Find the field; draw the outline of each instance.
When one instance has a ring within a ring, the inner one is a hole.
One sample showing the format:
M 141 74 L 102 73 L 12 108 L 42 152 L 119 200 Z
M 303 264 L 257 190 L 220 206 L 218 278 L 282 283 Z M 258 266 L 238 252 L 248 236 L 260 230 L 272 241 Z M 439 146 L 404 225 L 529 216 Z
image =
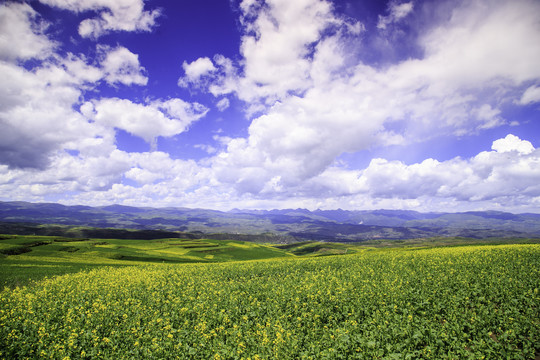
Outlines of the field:
M 32 236 L 0 235 L 0 288 L 6 286 L 10 287 L 27 284 L 29 280 L 38 280 L 46 276 L 60 275 L 105 266 L 121 267 L 154 263 L 208 263 L 232 261 L 262 259 L 291 256 L 288 252 L 277 248 L 258 244 L 238 241 L 230 241 L 187 239 L 133 240 L 105 239 L 84 239 L 42 236 Z
M 193 243 L 176 254 L 168 255 L 159 252 L 157 241 L 143 241 L 138 252 L 136 241 L 90 245 L 94 240 L 85 240 L 86 245 L 57 241 L 32 247 L 32 251 L 15 255 L 8 255 L 0 262 L 5 270 L 9 261 L 19 257 L 20 267 L 31 253 L 40 261 L 58 259 L 58 250 L 49 246 L 89 246 L 87 250 L 63 250 L 66 264 L 76 264 L 74 254 L 89 259 L 87 264 L 77 263 L 85 270 L 32 282 L 25 286 L 5 289 L 0 294 L 0 359 L 44 358 L 48 359 L 402 359 L 534 359 L 540 347 L 540 244 L 378 249 L 329 245 L 325 248 L 312 242 L 280 249 L 255 244 L 201 241 L 200 247 Z M 224 251 L 199 256 L 202 262 L 182 263 L 163 261 L 196 255 L 190 251 L 203 248 L 207 248 Z M 3 240 L 4 255 L 16 246 L 12 238 Z M 110 257 L 93 254 L 103 248 L 114 252 Z M 316 257 L 311 255 L 334 253 L 345 255 Z M 41 256 L 36 255 L 35 247 L 43 247 Z M 156 261 L 142 262 L 144 255 Z M 28 238 L 19 238 L 20 243 L 28 244 Z M 226 249 L 239 251 L 233 257 Z M 130 253 L 134 258 L 119 258 Z M 35 273 L 31 271 L 27 275 L 35 278 Z

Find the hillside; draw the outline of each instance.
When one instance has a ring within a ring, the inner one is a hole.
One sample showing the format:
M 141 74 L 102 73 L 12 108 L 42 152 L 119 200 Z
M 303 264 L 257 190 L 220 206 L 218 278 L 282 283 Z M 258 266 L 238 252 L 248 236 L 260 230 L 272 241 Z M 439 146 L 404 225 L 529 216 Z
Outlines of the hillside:
M 163 237 L 174 237 L 174 232 L 188 233 L 197 236 L 213 234 L 215 238 L 222 238 L 225 233 L 227 238 L 247 236 L 256 237 L 266 236 L 268 241 L 287 242 L 309 240 L 349 242 L 376 239 L 408 239 L 441 236 L 457 236 L 477 238 L 500 237 L 540 237 L 540 214 L 515 214 L 495 211 L 452 213 L 423 213 L 406 210 L 386 210 L 364 211 L 288 209 L 278 210 L 232 210 L 227 212 L 203 209 L 133 207 L 118 205 L 100 207 L 72 206 L 50 203 L 0 202 L 0 218 L 5 233 L 18 233 L 13 229 L 14 223 L 23 223 L 30 227 L 36 224 L 53 224 L 62 226 L 119 229 L 131 229 L 141 231 L 166 231 Z M 84 233 L 79 227 L 79 236 L 100 237 L 93 234 Z M 59 235 L 39 232 L 34 230 L 43 235 Z M 115 233 L 113 237 L 123 237 Z

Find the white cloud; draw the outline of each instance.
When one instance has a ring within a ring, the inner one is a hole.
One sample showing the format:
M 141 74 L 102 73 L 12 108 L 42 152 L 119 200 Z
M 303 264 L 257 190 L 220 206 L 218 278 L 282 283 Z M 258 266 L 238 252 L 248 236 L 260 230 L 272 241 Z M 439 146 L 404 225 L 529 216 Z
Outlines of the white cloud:
M 184 68 L 189 70 L 191 66 L 200 65 L 204 72 L 197 70 L 192 78 L 197 79 L 202 75 L 212 74 L 208 89 L 215 96 L 234 93 L 242 100 L 249 103 L 249 113 L 264 109 L 264 105 L 271 105 L 276 101 L 287 97 L 292 93 L 300 94 L 312 86 L 311 71 L 314 47 L 329 34 L 357 34 L 362 30 L 362 25 L 350 19 L 346 20 L 336 16 L 333 12 L 331 2 L 316 0 L 299 0 L 295 1 L 269 0 L 263 5 L 250 1 L 244 1 L 240 4 L 243 33 L 241 40 L 240 52 L 244 59 L 237 67 L 231 60 L 216 54 L 213 65 L 208 58 L 199 58 L 196 63 L 184 64 Z M 180 79 L 179 85 L 186 86 L 191 78 L 186 69 L 186 76 Z
M 217 107 L 219 111 L 223 111 L 227 109 L 230 105 L 230 102 L 228 98 L 223 98 L 217 102 L 216 107 Z
M 540 36 L 540 26 L 537 21 L 540 5 L 537 1 L 524 0 L 509 2 L 492 0 L 494 1 L 478 1 L 467 3 L 454 9 L 448 22 L 441 24 L 421 38 L 429 63 L 417 62 L 418 66 L 429 65 L 423 69 L 412 66 L 410 68 L 417 76 L 421 73 L 431 77 L 431 81 L 440 81 L 444 86 L 465 87 L 476 87 L 478 83 L 490 85 L 499 78 L 509 80 L 509 86 L 540 77 L 540 70 L 535 64 L 535 60 L 540 54 L 540 46 L 535 45 Z
M 505 197 L 513 197 L 517 198 L 523 195 L 530 197 L 540 196 L 540 152 L 534 149 L 529 141 L 523 141 L 513 135 L 509 135 L 505 138 L 494 141 L 492 148 L 496 151 L 482 152 L 470 159 L 455 158 L 444 162 L 428 159 L 418 164 L 406 165 L 399 161 L 389 161 L 382 159 L 374 159 L 358 178 L 360 192 L 364 192 L 375 198 L 389 198 L 412 199 L 423 197 L 444 198 L 450 198 L 460 201 L 471 201 L 494 200 Z
M 529 141 L 523 140 L 512 134 L 508 134 L 505 138 L 497 140 L 493 142 L 492 149 L 500 153 L 507 152 L 516 151 L 521 154 L 530 154 L 535 150 L 533 146 Z
M 184 61 L 182 66 L 185 74 L 186 75 L 178 80 L 178 85 L 184 87 L 191 85 L 200 85 L 201 77 L 209 74 L 217 70 L 216 68 L 210 59 L 206 57 L 202 57 L 190 63 Z
M 157 136 L 171 136 L 186 130 L 190 124 L 205 115 L 208 109 L 197 103 L 187 103 L 179 99 L 156 100 L 143 104 L 136 104 L 127 100 L 111 99 L 93 100 L 80 105 L 86 90 L 93 90 L 102 79 L 109 84 L 142 85 L 148 83 L 143 68 L 139 63 L 137 55 L 120 46 L 113 48 L 98 46 L 97 51 L 101 58 L 100 66 L 91 65 L 91 61 L 84 56 L 69 53 L 62 55 L 54 53 L 53 44 L 41 31 L 48 24 L 42 24 L 36 13 L 27 5 L 12 3 L 0 6 L 0 16 L 10 28 L 0 38 L 0 46 L 5 39 L 12 46 L 6 60 L 26 59 L 38 59 L 34 66 L 25 68 L 18 64 L 0 60 L 0 75 L 2 82 L 0 89 L 0 141 L 2 145 L 0 151 L 0 163 L 7 165 L 12 169 L 23 168 L 48 169 L 60 151 L 69 150 L 79 154 L 84 159 L 105 157 L 115 150 L 115 128 L 124 129 L 152 143 Z M 83 11 L 89 6 L 87 2 L 74 2 L 69 5 Z M 85 115 L 74 109 L 80 108 Z
M 232 93 L 236 91 L 239 87 L 239 80 L 238 69 L 234 65 L 231 59 L 226 58 L 222 55 L 217 55 L 213 58 L 218 70 L 216 73 L 216 75 L 208 79 L 208 83 L 203 85 L 208 86 L 208 90 L 215 96 Z
M 447 161 L 429 159 L 413 164 L 376 158 L 364 169 L 352 169 L 335 161 L 340 155 L 392 144 L 409 145 L 430 137 L 474 134 L 512 121 L 503 117 L 503 106 L 514 103 L 527 104 L 536 103 L 540 73 L 537 61 L 540 56 L 539 2 L 524 0 L 513 1 L 481 0 L 456 4 L 444 21 L 424 28 L 418 41 L 422 56 L 383 66 L 364 64 L 352 49 L 364 46 L 360 24 L 348 21 L 337 15 L 329 2 L 320 0 L 270 0 L 262 7 L 258 1 L 241 2 L 243 31 L 240 62 L 218 55 L 183 64 L 185 75 L 178 83 L 206 89 L 216 97 L 216 109 L 225 110 L 232 95 L 245 102 L 248 116 L 252 117 L 246 138 L 215 137 L 223 151 L 202 143 L 196 147 L 216 155 L 199 161 L 175 160 L 158 151 L 131 155 L 115 148 L 115 129 L 122 129 L 149 142 L 154 150 L 157 136 L 170 137 L 183 132 L 210 110 L 206 106 L 177 99 L 134 101 L 116 98 L 82 101 L 86 91 L 102 81 L 109 84 L 144 85 L 148 80 L 136 54 L 123 47 L 105 49 L 100 65 L 93 65 L 84 56 L 75 54 L 61 56 L 52 52 L 55 45 L 44 36 L 34 12 L 26 5 L 1 5 L 0 14 L 15 29 L 6 31 L 11 40 L 21 34 L 21 46 L 6 50 L 0 64 L 0 127 L 0 198 L 42 200 L 53 194 L 67 194 L 65 200 L 74 203 L 104 204 L 114 202 L 137 205 L 211 207 L 215 208 L 304 206 L 308 207 L 343 208 L 414 207 L 425 210 L 503 203 L 515 205 L 516 209 L 540 204 L 540 153 L 530 142 L 511 135 L 493 142 L 492 149 L 468 159 L 455 158 Z M 121 28 L 113 24 L 121 12 L 111 1 L 46 1 L 50 4 L 78 12 L 99 11 L 101 17 L 82 24 L 99 26 L 85 34 L 95 36 Z M 397 22 L 411 11 L 392 3 L 388 12 Z M 30 70 L 13 64 L 13 60 L 38 59 L 40 63 Z M 137 14 L 144 14 L 141 1 Z
M 204 172 L 204 170 L 200 169 L 194 161 L 174 160 L 170 158 L 169 154 L 158 151 L 147 153 L 136 153 L 130 154 L 131 168 L 125 175 L 126 177 L 136 181 L 141 185 L 145 185 L 154 183 L 160 186 L 165 186 L 180 187 L 180 183 L 173 185 L 169 182 L 176 181 L 188 175 L 194 177 L 191 179 L 182 179 L 181 181 L 184 185 L 183 189 L 189 188 L 201 180 L 200 175 L 194 175 L 199 171 Z
M 24 169 L 7 170 L 4 174 L 9 174 L 10 181 L 0 182 L 0 191 L 4 197 L 15 199 L 28 199 L 28 194 L 36 200 L 45 196 L 88 191 L 105 191 L 121 179 L 122 173 L 129 169 L 128 155 L 115 149 L 105 156 L 89 157 L 72 156 L 64 152 L 58 152 L 51 157 L 51 161 L 48 168 L 38 172 Z
M 68 54 L 67 57 L 61 60 L 61 66 L 73 79 L 72 83 L 81 87 L 84 85 L 92 86 L 99 82 L 103 78 L 104 74 L 104 69 L 93 66 L 88 64 L 88 60 L 82 55 L 77 56 L 73 54 Z M 51 82 L 54 82 L 54 79 L 50 79 Z
M 25 68 L 15 63 L 0 61 L 0 75 L 2 82 L 0 89 L 0 141 L 2 145 L 0 152 L 0 163 L 8 165 L 12 168 L 34 168 L 45 169 L 50 166 L 56 153 L 65 149 L 76 151 L 86 155 L 104 156 L 114 150 L 114 129 L 97 123 L 91 123 L 76 110 L 85 91 L 91 90 L 103 79 L 112 84 L 119 83 L 146 83 L 146 79 L 142 74 L 136 55 L 121 47 L 108 51 L 100 67 L 93 66 L 85 56 L 68 53 L 63 56 L 54 53 L 53 42 L 42 34 L 42 28 L 48 24 L 42 24 L 36 14 L 28 5 L 11 3 L 0 7 L 4 23 L 10 27 L 0 41 L 8 40 L 10 47 L 7 60 L 23 59 L 40 59 L 33 67 Z
M 26 60 L 31 58 L 42 59 L 49 57 L 55 47 L 55 43 L 49 40 L 43 32 L 47 25 L 39 20 L 39 16 L 28 4 L 12 2 L 0 4 L 0 60 L 12 61 L 18 59 Z
M 217 149 L 213 146 L 206 144 L 197 144 L 193 146 L 195 147 L 194 148 L 200 149 L 204 151 L 209 154 L 213 154 L 217 153 Z
M 346 204 L 356 204 L 362 208 L 368 208 L 379 202 L 386 203 L 385 207 L 399 207 L 410 201 L 417 201 L 415 207 L 425 211 L 439 210 L 442 203 L 452 204 L 452 209 L 469 209 L 481 206 L 493 206 L 498 203 L 531 208 L 540 195 L 540 151 L 533 148 L 531 144 L 512 135 L 505 138 L 494 141 L 493 146 L 494 151 L 484 151 L 469 159 L 456 158 L 442 162 L 432 159 L 427 159 L 419 163 L 407 165 L 400 161 L 391 161 L 384 159 L 373 159 L 365 170 L 348 170 L 333 165 L 319 175 L 312 178 L 302 185 L 275 192 L 286 197 L 293 193 L 301 195 L 306 199 L 317 199 L 326 204 L 334 203 L 334 207 L 355 208 Z
M 104 98 L 104 99 L 87 102 L 81 106 L 81 111 L 85 116 L 99 124 L 105 126 L 124 130 L 136 136 L 140 137 L 150 144 L 154 149 L 156 140 L 158 136 L 168 137 L 183 133 L 189 126 L 193 122 L 203 117 L 207 113 L 208 109 L 197 103 L 190 104 L 176 98 L 165 101 L 154 101 L 147 104 L 138 104 L 126 99 L 112 98 Z
M 48 64 L 33 71 L 29 71 L 15 65 L 0 62 L 0 76 L 3 80 L 3 85 L 0 90 L 0 141 L 2 145 L 0 160 L 2 164 L 6 164 L 12 167 L 28 167 L 43 168 L 47 166 L 49 155 L 65 146 L 71 149 L 76 149 L 80 140 L 106 136 L 100 127 L 89 123 L 77 112 L 71 107 L 78 102 L 81 92 L 79 88 L 86 80 L 66 70 L 78 61 L 71 60 L 67 66 Z
M 82 21 L 79 27 L 79 34 L 83 37 L 98 38 L 103 35 L 112 31 L 150 31 L 155 24 L 157 18 L 160 14 L 160 10 L 144 11 L 144 4 L 143 0 L 39 0 L 45 4 L 78 13 L 82 13 L 90 11 L 99 12 L 99 17 L 86 19 Z
M 527 142 L 510 135 L 493 143 L 494 151 L 485 151 L 468 159 L 456 158 L 442 162 L 432 159 L 409 165 L 399 161 L 375 159 L 363 170 L 349 170 L 334 164 L 302 184 L 288 185 L 277 175 L 261 183 L 255 181 L 260 170 L 255 167 L 243 169 L 236 188 L 217 177 L 216 168 L 204 167 L 194 161 L 174 159 L 164 152 L 128 153 L 116 150 L 100 156 L 84 155 L 73 156 L 63 152 L 56 153 L 48 170 L 39 172 L 0 166 L 0 198 L 33 200 L 37 201 L 67 193 L 74 194 L 65 199 L 66 202 L 99 205 L 117 203 L 136 205 L 208 207 L 226 209 L 237 207 L 271 208 L 276 207 L 340 208 L 412 208 L 425 211 L 440 210 L 442 205 L 447 210 L 467 210 L 507 204 L 514 210 L 533 208 L 540 195 L 540 152 L 536 149 L 524 151 L 501 151 L 497 146 L 511 138 L 515 145 Z M 120 184 L 122 178 L 133 180 L 137 185 Z
M 526 0 L 512 2 L 482 1 L 461 4 L 452 11 L 447 21 L 426 29 L 419 41 L 425 52 L 425 58 L 407 60 L 380 69 L 357 61 L 348 52 L 351 35 L 338 32 L 324 36 L 319 32 L 327 25 L 341 21 L 326 3 L 306 0 L 293 5 L 271 2 L 267 7 L 245 6 L 248 11 L 243 20 L 248 33 L 243 39 L 242 51 L 245 61 L 243 77 L 229 73 L 225 76 L 240 98 L 248 102 L 250 109 L 260 96 L 279 101 L 268 107 L 257 107 L 264 114 L 252 120 L 247 138 L 230 140 L 227 149 L 214 159 L 218 177 L 223 181 L 232 184 L 241 192 L 257 193 L 279 178 L 284 187 L 295 187 L 319 175 L 329 168 L 340 154 L 394 144 L 404 145 L 443 135 L 465 136 L 507 123 L 499 108 L 514 97 L 518 89 L 529 81 L 540 78 L 540 69 L 536 64 L 540 54 L 540 30 L 537 19 L 540 14 L 540 3 Z M 290 26 L 303 35 L 293 39 L 285 39 L 285 30 Z M 297 68 L 289 73 L 282 65 L 305 66 L 305 73 Z M 287 51 L 287 55 L 273 49 L 287 49 L 292 43 L 296 50 Z M 407 9 L 396 9 L 395 16 L 405 16 Z M 307 56 L 307 44 L 314 44 L 313 53 Z M 312 27 L 302 27 L 307 18 L 311 18 Z M 218 95 L 220 87 L 219 80 L 213 93 Z M 298 86 L 287 83 L 299 79 Z M 300 8 L 307 10 L 300 14 L 294 12 Z M 296 18 L 294 26 L 287 21 Z M 249 96 L 241 89 L 250 89 Z M 302 93 L 290 94 L 292 89 Z
M 414 3 L 412 2 L 401 3 L 401 4 L 396 1 L 391 1 L 388 6 L 389 15 L 385 16 L 379 16 L 379 20 L 376 28 L 382 29 L 386 29 L 388 25 L 392 23 L 397 22 L 406 16 L 413 11 Z
M 64 57 L 54 53 L 53 42 L 43 35 L 42 30 L 48 24 L 43 24 L 34 11 L 27 5 L 11 3 L 0 7 L 6 25 L 12 26 L 0 39 L 8 41 L 12 52 L 8 60 L 23 59 L 38 59 L 34 66 L 25 68 L 16 63 L 0 61 L 0 76 L 2 83 L 0 90 L 0 141 L 2 145 L 0 152 L 0 163 L 8 165 L 11 169 L 22 168 L 33 168 L 44 169 L 49 166 L 55 153 L 64 149 L 96 154 L 102 154 L 114 149 L 114 136 L 110 130 L 98 124 L 88 122 L 74 107 L 78 105 L 83 92 L 94 87 L 104 76 L 103 69 L 88 64 L 88 60 L 84 56 L 68 53 Z
M 528 104 L 540 102 L 540 87 L 538 86 L 532 86 L 526 89 L 518 103 L 522 105 L 528 105 Z
M 186 201 L 195 206 L 199 194 L 201 200 L 210 193 L 218 199 L 220 191 L 225 198 L 227 191 L 223 189 L 216 189 L 209 169 L 202 168 L 193 161 L 189 160 L 171 159 L 169 155 L 160 151 L 141 153 L 129 153 L 115 149 L 104 155 L 81 155 L 73 156 L 65 152 L 59 152 L 54 155 L 48 168 L 40 172 L 24 169 L 10 169 L 6 166 L 0 166 L 0 199 L 41 201 L 51 196 L 62 199 L 65 203 L 80 204 L 101 205 L 113 203 L 121 203 L 135 205 L 168 206 L 178 206 Z M 123 178 L 135 181 L 137 185 L 124 185 L 120 183 Z
M 240 50 L 245 60 L 243 86 L 256 91 L 256 96 L 283 96 L 289 91 L 303 91 L 310 85 L 309 76 L 309 46 L 319 40 L 322 32 L 333 19 L 329 3 L 319 1 L 301 0 L 292 2 L 288 1 L 274 0 L 267 2 L 267 7 L 261 8 L 255 20 L 249 24 L 247 32 L 243 38 Z M 253 94 L 242 92 L 241 97 L 248 99 L 253 99 Z
M 100 205 L 114 203 L 122 203 L 128 205 L 170 206 L 183 206 L 202 207 L 207 198 L 218 201 L 221 196 L 224 202 L 228 192 L 213 182 L 212 175 L 209 169 L 200 167 L 194 161 L 188 160 L 171 159 L 169 155 L 163 152 L 155 151 L 155 152 L 123 154 L 127 161 L 128 166 L 116 174 L 137 182 L 136 186 L 125 185 L 118 182 L 113 183 L 105 190 L 84 191 L 66 200 L 70 203 L 82 203 Z
M 120 83 L 128 86 L 133 84 L 140 85 L 146 85 L 149 79 L 144 75 L 145 71 L 144 67 L 140 66 L 138 56 L 130 51 L 126 47 L 119 46 L 113 49 L 106 47 L 100 46 L 99 49 L 104 55 L 104 59 L 100 62 L 105 75 L 105 81 L 110 84 L 113 85 Z

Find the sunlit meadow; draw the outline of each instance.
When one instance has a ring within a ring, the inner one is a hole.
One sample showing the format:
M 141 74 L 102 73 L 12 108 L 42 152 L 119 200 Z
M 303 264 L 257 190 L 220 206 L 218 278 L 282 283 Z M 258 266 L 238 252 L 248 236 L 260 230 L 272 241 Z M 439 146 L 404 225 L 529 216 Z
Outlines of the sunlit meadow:
M 353 255 L 212 264 L 151 265 L 120 268 L 103 268 L 47 279 L 27 287 L 7 288 L 0 294 L 0 357 L 4 359 L 42 358 L 47 359 L 296 359 L 532 359 L 539 346 L 540 245 L 507 245 L 406 250 L 368 250 Z

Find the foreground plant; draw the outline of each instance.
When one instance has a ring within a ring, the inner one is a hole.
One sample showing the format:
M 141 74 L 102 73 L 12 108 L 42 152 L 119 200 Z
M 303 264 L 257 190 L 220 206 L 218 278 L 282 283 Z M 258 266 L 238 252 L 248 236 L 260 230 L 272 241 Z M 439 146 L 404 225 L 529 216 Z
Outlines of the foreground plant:
M 350 256 L 212 264 L 159 265 L 122 268 L 106 268 L 44 280 L 35 286 L 4 290 L 0 296 L 0 358 L 9 359 L 37 358 L 69 359 L 172 359 L 481 359 L 532 359 L 539 348 L 540 330 L 539 320 L 540 245 L 515 245 L 508 246 L 459 247 L 418 250 L 367 251 Z

